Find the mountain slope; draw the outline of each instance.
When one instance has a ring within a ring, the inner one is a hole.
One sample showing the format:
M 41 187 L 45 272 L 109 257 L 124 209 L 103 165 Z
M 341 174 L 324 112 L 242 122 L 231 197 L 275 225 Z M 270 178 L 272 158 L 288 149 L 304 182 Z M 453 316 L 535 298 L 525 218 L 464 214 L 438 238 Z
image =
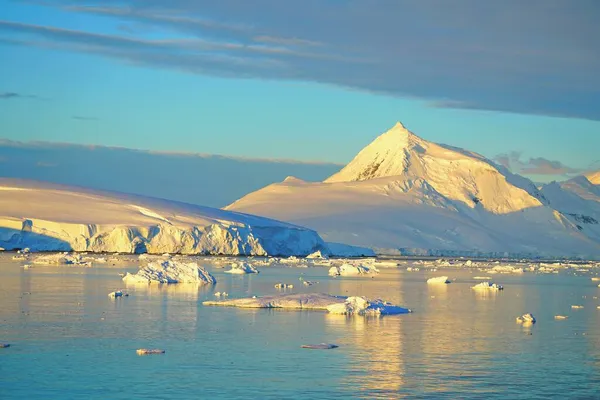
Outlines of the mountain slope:
M 233 203 L 227 209 L 263 215 L 300 224 L 316 230 L 327 240 L 380 249 L 402 249 L 406 252 L 433 253 L 504 253 L 587 257 L 600 254 L 600 245 L 583 231 L 573 219 L 547 206 L 547 198 L 527 179 L 513 174 L 477 154 L 449 146 L 435 144 L 422 139 L 410 132 L 400 124 L 396 124 L 393 128 L 381 135 L 365 148 L 342 170 L 321 183 L 309 183 L 293 178 L 268 186 Z
M 591 172 L 586 174 L 585 177 L 594 185 L 600 185 L 600 169 L 599 171 Z
M 314 231 L 297 226 L 260 217 L 159 199 L 112 192 L 105 192 L 26 180 L 0 179 L 0 246 L 6 249 L 29 247 L 33 250 L 64 250 L 137 253 L 141 252 L 160 253 L 251 255 L 306 255 L 318 250 L 328 251 L 326 245 Z

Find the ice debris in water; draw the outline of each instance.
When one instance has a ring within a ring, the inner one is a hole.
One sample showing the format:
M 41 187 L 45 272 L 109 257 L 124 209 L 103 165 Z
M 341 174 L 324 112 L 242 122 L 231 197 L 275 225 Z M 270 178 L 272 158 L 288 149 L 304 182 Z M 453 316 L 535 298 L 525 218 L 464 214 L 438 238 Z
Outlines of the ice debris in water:
M 378 269 L 372 266 L 368 267 L 363 265 L 352 265 L 347 263 L 340 266 L 334 266 L 330 268 L 328 272 L 329 276 L 355 276 L 373 274 L 379 273 Z
M 10 347 L 10 344 L 6 343 L 0 343 L 0 348 L 6 348 Z
M 536 322 L 536 320 L 534 316 L 530 313 L 528 313 L 516 318 L 516 320 L 517 323 L 528 324 L 535 324 Z
M 350 296 L 342 303 L 338 303 L 330 305 L 327 308 L 328 312 L 335 314 L 352 315 L 389 315 L 410 313 L 412 311 L 378 299 L 378 300 L 369 301 L 366 297 L 357 296 Z
M 62 265 L 60 264 L 69 265 L 91 266 L 91 261 L 84 260 L 82 255 L 78 254 L 70 254 L 67 252 L 63 253 L 60 253 L 44 255 L 39 256 L 31 261 L 35 264 L 55 264 Z
M 325 255 L 319 250 L 317 250 L 317 251 L 305 257 L 308 259 L 325 259 L 329 258 Z
M 572 305 L 571 308 L 574 309 L 582 309 L 585 308 L 581 305 Z
M 139 355 L 145 355 L 160 354 L 164 354 L 165 352 L 165 350 L 157 349 L 150 349 L 140 348 L 142 349 L 137 349 L 136 352 Z
M 292 289 L 294 287 L 293 284 L 277 283 L 274 286 L 275 288 L 280 289 Z
M 447 284 L 451 283 L 448 279 L 448 277 L 446 276 L 442 276 L 438 277 L 433 277 L 428 279 L 427 282 L 429 284 Z
M 108 294 L 108 297 L 113 298 L 124 297 L 128 297 L 129 295 L 128 293 L 121 291 L 123 290 L 118 290 L 113 292 L 112 292 Z
M 322 343 L 320 344 L 314 344 L 302 345 L 301 348 L 312 349 L 332 349 L 337 348 L 340 346 L 333 344 Z
M 228 293 L 226 292 L 218 292 L 214 293 L 215 297 L 228 297 Z
M 212 284 L 216 284 L 216 279 L 203 268 L 194 263 L 188 263 L 170 260 L 159 262 L 152 262 L 142 268 L 135 274 L 127 273 L 123 279 L 124 282 L 133 284 L 140 283 L 189 283 Z
M 319 282 L 315 282 L 309 281 L 304 280 L 303 283 L 304 286 L 311 286 Z
M 241 263 L 233 263 L 231 269 L 229 270 L 224 271 L 225 273 L 236 274 L 242 274 L 259 273 L 259 271 L 251 265 L 249 263 L 243 262 L 239 262 Z
M 560 315 L 556 315 L 555 314 L 554 319 L 559 320 L 563 320 L 568 319 L 568 316 Z
M 492 283 L 488 281 L 484 282 L 482 282 L 476 285 L 471 287 L 471 289 L 480 290 L 503 290 L 503 286 L 495 283 Z

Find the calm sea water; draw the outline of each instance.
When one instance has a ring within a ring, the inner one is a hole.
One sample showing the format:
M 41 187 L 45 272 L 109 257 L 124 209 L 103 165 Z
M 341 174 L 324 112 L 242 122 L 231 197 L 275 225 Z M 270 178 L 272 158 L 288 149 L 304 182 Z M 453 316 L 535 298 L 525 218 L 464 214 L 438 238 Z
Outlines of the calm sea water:
M 493 280 L 506 286 L 504 292 L 481 294 L 470 289 L 482 271 L 451 270 L 408 272 L 403 269 L 385 269 L 375 278 L 328 278 L 326 268 L 263 267 L 258 275 L 232 276 L 206 264 L 218 281 L 216 286 L 163 285 L 129 289 L 131 297 L 112 300 L 106 294 L 123 286 L 118 273 L 138 269 L 135 261 L 91 267 L 37 266 L 25 271 L 6 254 L 0 256 L 0 342 L 13 345 L 0 351 L 0 399 L 137 399 L 260 398 L 264 399 L 409 398 L 600 398 L 600 309 L 600 288 L 589 278 L 598 272 L 577 276 L 568 273 L 552 274 L 495 275 Z M 295 291 L 378 297 L 414 309 L 414 314 L 376 318 L 333 316 L 322 312 L 251 310 L 202 306 L 201 301 L 214 298 L 214 291 L 228 291 L 231 297 L 277 293 L 275 282 L 295 283 Z M 515 323 L 514 318 L 531 311 L 539 321 L 529 329 Z M 427 286 L 426 277 L 448 275 L 457 281 L 449 285 Z M 301 350 L 301 344 L 335 343 L 341 347 L 333 350 Z M 166 349 L 166 355 L 137 356 L 135 350 L 142 347 Z M 299 277 L 320 282 L 309 288 L 302 286 Z M 566 321 L 553 320 L 557 313 L 570 316 Z M 585 306 L 581 310 L 570 309 L 573 304 Z

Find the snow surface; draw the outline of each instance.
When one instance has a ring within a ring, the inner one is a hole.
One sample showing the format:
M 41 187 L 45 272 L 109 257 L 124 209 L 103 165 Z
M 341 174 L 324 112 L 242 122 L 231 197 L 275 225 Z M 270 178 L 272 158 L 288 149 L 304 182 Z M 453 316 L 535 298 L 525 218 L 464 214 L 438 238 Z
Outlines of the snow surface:
M 452 283 L 448 280 L 448 276 L 440 276 L 438 277 L 433 277 L 428 279 L 427 282 L 429 284 L 445 284 Z
M 577 223 L 576 218 L 556 208 L 532 182 L 507 170 L 480 155 L 461 149 L 429 142 L 416 136 L 398 123 L 366 147 L 343 169 L 323 182 L 307 182 L 297 179 L 287 179 L 249 194 L 230 205 L 226 209 L 262 215 L 315 229 L 326 241 L 370 248 L 380 254 L 510 257 L 563 257 L 600 259 L 600 233 L 595 230 L 599 225 Z
M 294 225 L 265 218 L 205 207 L 146 197 L 118 193 L 97 191 L 33 181 L 4 179 L 0 178 L 0 246 L 9 250 L 28 247 L 33 251 L 89 251 L 93 252 L 215 254 L 242 255 L 292 255 L 305 256 L 319 250 L 328 253 L 328 248 L 318 234 L 311 230 Z
M 345 263 L 339 266 L 334 266 L 329 269 L 328 274 L 330 276 L 358 276 L 376 274 L 380 272 L 376 268 L 372 266 L 358 265 L 354 265 Z
M 152 262 L 142 268 L 135 274 L 128 273 L 123 277 L 123 281 L 127 284 L 170 283 L 187 283 L 210 284 L 216 284 L 215 278 L 203 268 L 192 262 L 189 263 L 170 260 L 159 262 Z

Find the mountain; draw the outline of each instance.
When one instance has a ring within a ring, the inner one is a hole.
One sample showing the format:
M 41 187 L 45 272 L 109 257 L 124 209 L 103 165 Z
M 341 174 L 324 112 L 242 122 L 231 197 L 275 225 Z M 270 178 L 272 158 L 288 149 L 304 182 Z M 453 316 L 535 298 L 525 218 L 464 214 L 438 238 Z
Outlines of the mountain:
M 424 140 L 398 123 L 367 146 L 343 169 L 322 182 L 310 183 L 292 177 L 249 194 L 230 205 L 226 209 L 262 215 L 306 226 L 319 232 L 325 240 L 375 248 L 380 252 L 401 252 L 407 254 L 453 254 L 597 257 L 600 253 L 600 244 L 575 217 L 563 213 L 552 207 L 545 194 L 526 178 L 516 175 L 478 154 L 461 149 Z
M 596 171 L 585 174 L 586 179 L 588 179 L 588 181 L 594 185 L 600 185 L 600 170 Z
M 111 192 L 107 192 L 26 180 L 0 179 L 0 246 L 7 250 L 29 247 L 33 251 L 91 251 L 95 252 L 160 253 L 304 256 L 319 250 L 328 253 L 328 248 L 316 232 L 297 226 L 260 217 L 154 198 Z

